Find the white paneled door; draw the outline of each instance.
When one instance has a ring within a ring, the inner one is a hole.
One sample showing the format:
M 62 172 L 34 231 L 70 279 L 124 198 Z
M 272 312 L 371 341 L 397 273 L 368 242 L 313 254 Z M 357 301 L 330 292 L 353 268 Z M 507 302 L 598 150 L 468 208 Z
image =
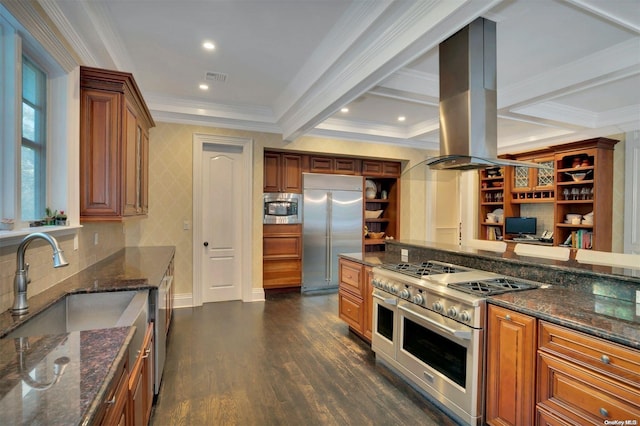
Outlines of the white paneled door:
M 243 164 L 242 147 L 204 144 L 202 156 L 202 225 L 201 223 L 203 245 L 202 256 L 202 303 L 242 299 L 241 273 L 242 215 L 242 200 L 243 190 L 241 186 L 243 175 Z

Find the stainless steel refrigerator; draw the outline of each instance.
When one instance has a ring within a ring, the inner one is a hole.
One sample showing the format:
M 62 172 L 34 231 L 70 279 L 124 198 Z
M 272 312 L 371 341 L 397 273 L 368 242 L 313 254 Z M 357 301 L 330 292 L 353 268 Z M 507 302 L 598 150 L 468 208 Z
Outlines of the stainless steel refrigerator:
M 302 293 L 334 291 L 338 288 L 338 253 L 362 252 L 363 178 L 355 176 L 303 173 L 304 196 L 303 205 L 303 262 Z

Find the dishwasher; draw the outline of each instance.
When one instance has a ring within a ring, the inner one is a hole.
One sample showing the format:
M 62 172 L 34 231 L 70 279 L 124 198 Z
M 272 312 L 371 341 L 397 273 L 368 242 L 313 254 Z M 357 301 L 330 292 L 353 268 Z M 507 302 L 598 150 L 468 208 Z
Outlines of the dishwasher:
M 170 295 L 173 282 L 172 268 L 168 268 L 167 272 L 163 278 L 157 290 L 153 290 L 154 295 L 150 299 L 152 304 L 151 308 L 151 312 L 153 316 L 154 325 L 155 351 L 154 394 L 158 394 L 161 382 L 166 355 L 166 338 L 171 305 Z

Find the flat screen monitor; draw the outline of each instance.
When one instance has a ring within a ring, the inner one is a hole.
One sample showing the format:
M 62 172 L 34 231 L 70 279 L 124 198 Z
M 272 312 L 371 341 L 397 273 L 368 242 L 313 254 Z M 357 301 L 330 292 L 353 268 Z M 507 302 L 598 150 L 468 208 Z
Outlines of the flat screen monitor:
M 520 235 L 535 235 L 536 231 L 537 221 L 535 217 L 505 217 L 505 234 Z

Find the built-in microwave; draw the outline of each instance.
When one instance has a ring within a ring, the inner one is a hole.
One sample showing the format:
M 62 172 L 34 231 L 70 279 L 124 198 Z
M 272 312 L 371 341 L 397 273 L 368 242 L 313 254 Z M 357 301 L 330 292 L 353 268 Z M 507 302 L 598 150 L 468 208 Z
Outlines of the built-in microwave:
M 265 193 L 263 196 L 263 224 L 296 224 L 302 222 L 302 194 L 290 193 Z

